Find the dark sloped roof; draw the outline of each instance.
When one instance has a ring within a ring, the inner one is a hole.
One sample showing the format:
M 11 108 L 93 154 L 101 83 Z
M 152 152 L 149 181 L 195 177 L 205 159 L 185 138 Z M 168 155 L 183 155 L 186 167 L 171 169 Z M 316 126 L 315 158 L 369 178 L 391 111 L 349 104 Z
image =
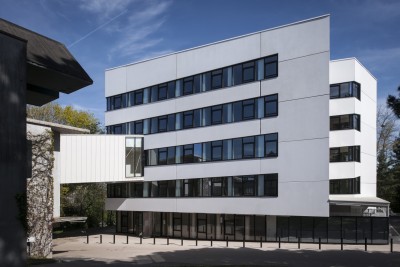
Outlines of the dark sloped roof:
M 93 81 L 64 45 L 61 43 L 17 25 L 5 20 L 0 19 L 0 31 L 7 33 L 27 41 L 27 63 L 28 83 L 36 88 L 42 88 L 45 90 L 52 90 L 56 92 L 70 93 L 93 83 Z

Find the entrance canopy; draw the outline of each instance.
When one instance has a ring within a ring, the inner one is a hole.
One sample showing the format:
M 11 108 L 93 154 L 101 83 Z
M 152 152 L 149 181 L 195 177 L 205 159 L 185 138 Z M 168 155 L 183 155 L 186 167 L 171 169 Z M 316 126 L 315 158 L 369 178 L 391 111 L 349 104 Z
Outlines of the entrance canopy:
M 390 203 L 388 201 L 381 199 L 377 197 L 368 196 L 342 195 L 329 195 L 330 213 L 331 216 L 364 216 L 385 217 L 389 217 L 389 207 Z

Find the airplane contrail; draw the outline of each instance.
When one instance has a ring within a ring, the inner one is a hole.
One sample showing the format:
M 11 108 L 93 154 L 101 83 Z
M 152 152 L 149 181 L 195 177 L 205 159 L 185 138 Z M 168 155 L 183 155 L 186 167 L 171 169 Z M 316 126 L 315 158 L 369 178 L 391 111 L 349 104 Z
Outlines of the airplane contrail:
M 67 48 L 71 48 L 73 46 L 85 39 L 100 29 L 113 21 L 121 16 L 127 12 L 127 10 L 124 11 L 110 20 L 103 24 L 99 26 L 82 37 L 76 41 L 71 44 L 67 46 Z

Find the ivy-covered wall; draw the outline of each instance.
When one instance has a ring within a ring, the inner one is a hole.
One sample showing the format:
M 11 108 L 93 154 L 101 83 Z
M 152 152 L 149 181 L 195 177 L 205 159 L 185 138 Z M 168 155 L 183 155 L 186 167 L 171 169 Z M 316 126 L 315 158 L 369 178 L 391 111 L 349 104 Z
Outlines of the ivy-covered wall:
M 28 247 L 28 251 L 31 257 L 50 257 L 52 254 L 52 231 L 53 209 L 53 176 L 52 176 L 54 164 L 54 144 L 52 132 L 46 127 L 42 127 L 34 126 L 33 128 L 28 126 L 27 139 L 31 141 L 32 147 L 32 172 L 31 176 L 27 181 L 27 233 L 28 237 L 34 237 L 35 241 Z

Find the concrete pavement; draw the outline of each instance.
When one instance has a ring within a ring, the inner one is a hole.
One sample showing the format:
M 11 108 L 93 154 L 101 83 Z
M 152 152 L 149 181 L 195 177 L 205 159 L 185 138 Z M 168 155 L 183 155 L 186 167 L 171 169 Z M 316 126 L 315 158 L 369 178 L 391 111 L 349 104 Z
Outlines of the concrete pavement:
M 126 236 L 116 236 L 116 243 L 113 244 L 113 235 L 103 235 L 102 245 L 98 234 L 90 237 L 89 244 L 86 244 L 86 237 L 79 237 L 59 238 L 54 240 L 53 256 L 59 263 L 42 265 L 47 267 L 54 266 L 97 266 L 101 265 L 114 266 L 130 266 L 134 265 L 147 266 L 212 266 L 225 265 L 248 266 L 305 266 L 313 267 L 350 266 L 389 267 L 400 266 L 400 244 L 394 244 L 394 253 L 390 253 L 390 245 L 369 245 L 366 253 L 363 245 L 344 245 L 344 251 L 340 250 L 340 244 L 322 244 L 322 249 L 318 250 L 318 244 L 301 244 L 301 250 L 296 243 L 282 243 L 280 250 L 277 243 L 263 243 L 262 249 L 259 242 L 246 242 L 245 249 L 242 242 L 229 242 L 229 248 L 226 247 L 226 242 L 214 241 L 212 248 L 209 241 L 198 241 L 198 247 L 194 240 L 183 240 L 185 245 L 181 246 L 181 240 L 171 239 L 168 246 L 166 239 L 156 238 L 156 245 L 153 245 L 153 239 L 143 239 L 143 244 L 140 244 L 140 239 L 135 237 L 129 237 L 129 244 L 126 244 Z

